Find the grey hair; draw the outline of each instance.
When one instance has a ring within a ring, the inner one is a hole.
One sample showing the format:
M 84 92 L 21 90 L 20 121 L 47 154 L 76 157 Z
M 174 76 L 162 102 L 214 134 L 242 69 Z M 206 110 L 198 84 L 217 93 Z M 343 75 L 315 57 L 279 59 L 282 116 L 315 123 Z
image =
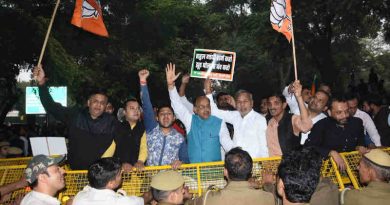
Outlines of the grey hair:
M 373 169 L 375 171 L 378 178 L 379 179 L 383 181 L 388 182 L 390 181 L 390 168 L 385 168 L 387 167 L 380 166 L 376 164 L 364 157 L 362 159 L 365 164 L 369 167 Z
M 172 191 L 164 191 L 156 189 L 152 187 L 151 186 L 151 191 L 154 199 L 159 202 L 160 202 L 164 201 L 168 199 L 169 195 Z
M 240 96 L 242 94 L 248 94 L 251 101 L 253 101 L 253 97 L 251 92 L 250 94 L 250 92 L 246 90 L 241 89 L 239 90 L 235 93 L 235 99 L 237 99 L 239 95 Z

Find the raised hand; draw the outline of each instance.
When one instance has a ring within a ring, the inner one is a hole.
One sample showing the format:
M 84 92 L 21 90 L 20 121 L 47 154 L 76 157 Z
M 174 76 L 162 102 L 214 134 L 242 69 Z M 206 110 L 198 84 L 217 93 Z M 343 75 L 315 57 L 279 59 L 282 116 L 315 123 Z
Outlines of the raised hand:
M 301 97 L 302 91 L 302 85 L 301 85 L 299 80 L 297 80 L 293 82 L 292 87 L 292 91 L 294 94 L 296 98 Z
M 190 75 L 188 74 L 184 74 L 182 77 L 182 82 L 181 80 L 182 84 L 188 84 L 190 79 Z
M 46 81 L 45 74 L 44 70 L 43 69 L 41 64 L 38 65 L 33 68 L 33 75 L 35 80 L 37 81 L 38 85 L 44 85 Z
M 166 77 L 168 88 L 170 89 L 174 87 L 174 84 L 177 79 L 180 75 L 182 73 L 175 74 L 175 64 L 169 63 L 168 65 L 167 63 L 166 70 Z
M 150 73 L 149 72 L 147 69 L 143 69 L 139 71 L 138 74 L 140 81 L 145 82 L 146 82 L 147 79 Z
M 227 103 L 233 107 L 234 108 L 236 108 L 236 105 L 234 97 L 230 95 L 227 96 L 229 96 L 227 102 Z
M 204 80 L 204 86 L 205 94 L 208 95 L 206 94 L 211 94 L 212 92 L 212 84 L 211 86 L 212 82 L 211 79 L 207 78 Z

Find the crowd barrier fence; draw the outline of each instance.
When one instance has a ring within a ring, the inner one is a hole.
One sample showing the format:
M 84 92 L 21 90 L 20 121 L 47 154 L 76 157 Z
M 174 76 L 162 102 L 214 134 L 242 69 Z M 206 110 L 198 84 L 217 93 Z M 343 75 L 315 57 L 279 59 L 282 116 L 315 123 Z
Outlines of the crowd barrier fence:
M 191 193 L 200 196 L 211 186 L 216 186 L 222 189 L 226 184 L 223 174 L 223 161 L 218 162 L 212 162 L 192 164 L 183 164 L 177 171 L 181 173 L 185 179 L 185 185 L 189 187 Z M 356 152 L 340 153 L 347 165 L 346 174 L 340 173 L 333 159 L 324 160 L 321 170 L 322 177 L 329 177 L 338 186 L 340 190 L 344 189 L 345 185 L 351 184 L 357 189 L 362 188 L 359 183 L 357 167 L 361 156 Z M 171 170 L 173 167 L 169 166 L 153 166 L 147 167 L 142 171 L 135 171 L 123 174 L 123 180 L 122 189 L 126 191 L 128 195 L 133 195 L 140 196 L 149 190 L 151 178 L 160 171 Z M 66 188 L 60 192 L 58 197 L 62 203 L 64 203 L 84 188 L 88 183 L 86 170 L 71 170 L 65 165 L 66 171 L 65 179 L 66 183 Z M 0 186 L 14 182 L 21 178 L 27 163 L 31 158 L 25 157 L 26 158 L 0 159 Z M 254 159 L 252 176 L 258 181 L 262 181 L 262 172 L 276 174 L 281 157 L 272 157 L 270 158 L 262 158 Z M 28 188 L 15 191 L 10 198 L 3 204 L 10 204 L 16 199 L 23 196 L 27 192 L 31 190 Z M 390 148 L 385 149 L 390 155 Z
M 341 154 L 342 158 L 343 158 L 347 165 L 346 171 L 350 179 L 352 184 L 355 189 L 361 189 L 362 186 L 359 181 L 359 177 L 358 166 L 360 162 L 361 156 L 357 151 L 352 151 L 354 152 L 342 153 Z M 383 150 L 390 154 L 390 148 L 384 148 Z

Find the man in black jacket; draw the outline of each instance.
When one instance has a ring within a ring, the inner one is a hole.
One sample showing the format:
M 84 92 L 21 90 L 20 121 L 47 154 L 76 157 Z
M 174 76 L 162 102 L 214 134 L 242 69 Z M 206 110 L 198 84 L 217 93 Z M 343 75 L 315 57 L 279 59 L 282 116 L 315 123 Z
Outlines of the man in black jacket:
M 314 146 L 319 153 L 325 158 L 331 156 L 334 160 L 341 171 L 345 170 L 346 166 L 344 161 L 339 153 L 342 152 L 348 152 L 358 150 L 362 155 L 368 151 L 364 146 L 364 129 L 362 120 L 358 118 L 352 117 L 349 115 L 347 102 L 344 96 L 334 96 L 331 100 L 330 106 L 331 116 L 318 121 L 313 127 L 305 144 L 305 146 Z
M 34 75 L 39 87 L 39 94 L 41 102 L 47 112 L 53 115 L 57 119 L 65 123 L 68 128 L 69 147 L 68 156 L 68 161 L 72 169 L 86 169 L 95 161 L 102 157 L 110 157 L 114 154 L 116 145 L 117 135 L 119 127 L 119 123 L 114 116 L 104 112 L 108 101 L 108 98 L 104 92 L 97 91 L 90 95 L 87 103 L 88 107 L 85 109 L 70 108 L 64 107 L 58 103 L 54 102 L 49 93 L 48 87 L 45 84 L 47 80 L 45 77 L 45 73 L 41 65 L 34 68 Z
M 130 171 L 134 167 L 140 170 L 142 170 L 147 157 L 147 148 L 145 128 L 141 119 L 141 108 L 139 102 L 135 99 L 128 99 L 124 104 L 124 113 L 125 119 L 121 124 L 122 126 L 121 133 L 118 135 L 123 136 L 118 141 L 114 157 L 120 158 L 123 164 L 122 168 L 126 171 Z

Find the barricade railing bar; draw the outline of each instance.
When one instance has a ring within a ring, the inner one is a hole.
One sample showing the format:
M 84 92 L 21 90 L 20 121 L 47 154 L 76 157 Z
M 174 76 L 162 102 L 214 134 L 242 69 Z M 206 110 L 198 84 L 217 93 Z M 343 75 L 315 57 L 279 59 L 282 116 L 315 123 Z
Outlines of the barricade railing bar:
M 177 171 L 181 173 L 185 179 L 185 185 L 189 187 L 190 192 L 200 196 L 211 186 L 216 186 L 222 189 L 227 183 L 223 175 L 224 165 L 223 161 L 218 162 L 211 162 L 191 164 L 183 164 Z M 335 162 L 332 158 L 323 161 L 321 172 L 321 177 L 329 177 L 338 186 L 341 191 L 345 186 L 351 184 L 357 189 L 362 188 L 359 182 L 358 171 L 357 167 L 361 157 L 359 153 L 355 151 L 341 154 L 347 166 L 346 173 L 340 173 Z M 133 195 L 140 196 L 149 190 L 150 183 L 152 176 L 161 171 L 171 170 L 173 168 L 169 165 L 164 166 L 148 166 L 142 171 L 133 170 L 132 172 L 123 174 L 123 180 L 122 189 L 126 191 L 128 195 Z M 0 186 L 17 181 L 22 177 L 27 164 L 31 157 L 23 157 L 25 158 L 0 159 Z M 65 164 L 66 173 L 65 178 L 66 184 L 66 188 L 60 192 L 58 197 L 63 203 L 71 197 L 75 195 L 85 187 L 88 183 L 86 170 L 71 170 Z M 281 157 L 271 157 L 269 158 L 258 158 L 253 160 L 253 168 L 252 175 L 256 181 L 262 182 L 262 172 L 276 174 Z M 30 190 L 29 188 L 16 190 L 5 204 L 10 203 Z M 390 154 L 390 148 L 383 149 Z

